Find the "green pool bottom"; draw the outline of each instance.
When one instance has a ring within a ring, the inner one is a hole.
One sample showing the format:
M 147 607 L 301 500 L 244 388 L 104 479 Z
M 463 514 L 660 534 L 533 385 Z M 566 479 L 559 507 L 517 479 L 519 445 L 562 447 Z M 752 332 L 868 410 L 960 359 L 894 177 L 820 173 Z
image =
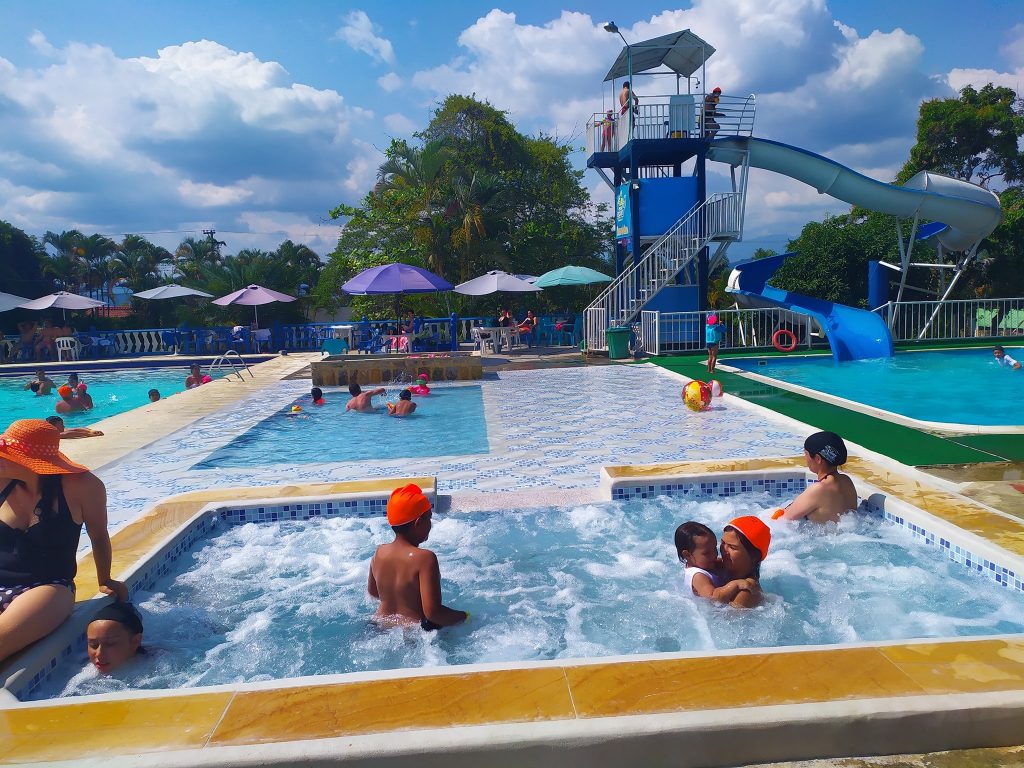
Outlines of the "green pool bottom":
M 726 392 L 823 430 L 833 431 L 866 448 L 912 466 L 1024 461 L 1024 434 L 1006 434 L 936 435 L 847 409 L 717 369 L 713 378 L 720 380 Z M 706 355 L 692 355 L 649 358 L 649 362 L 691 378 L 707 380 Z M 726 363 L 729 357 L 751 357 L 747 354 L 721 355 L 719 360 Z

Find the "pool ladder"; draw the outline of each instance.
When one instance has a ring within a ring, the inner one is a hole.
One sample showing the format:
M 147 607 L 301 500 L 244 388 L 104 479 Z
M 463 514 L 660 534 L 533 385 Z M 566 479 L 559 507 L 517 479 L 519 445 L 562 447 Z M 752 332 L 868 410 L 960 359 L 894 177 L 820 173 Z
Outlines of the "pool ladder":
M 229 350 L 216 358 L 210 365 L 208 373 L 211 375 L 223 366 L 230 366 L 233 374 L 237 374 L 240 380 L 244 381 L 244 377 L 242 374 L 242 369 L 248 372 L 251 378 L 255 378 L 248 366 L 240 354 L 235 350 Z M 241 369 L 237 366 L 235 358 L 241 365 Z M 230 373 L 224 377 L 230 376 Z

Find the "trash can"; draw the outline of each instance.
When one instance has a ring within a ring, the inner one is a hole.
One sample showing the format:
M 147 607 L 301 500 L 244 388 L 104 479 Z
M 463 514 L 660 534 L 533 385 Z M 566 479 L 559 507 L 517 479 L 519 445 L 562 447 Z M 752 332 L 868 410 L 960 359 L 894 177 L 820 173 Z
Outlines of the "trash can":
M 608 350 L 609 359 L 623 359 L 629 357 L 629 339 L 631 332 L 631 328 L 627 326 L 621 327 L 611 327 L 606 330 L 606 338 Z

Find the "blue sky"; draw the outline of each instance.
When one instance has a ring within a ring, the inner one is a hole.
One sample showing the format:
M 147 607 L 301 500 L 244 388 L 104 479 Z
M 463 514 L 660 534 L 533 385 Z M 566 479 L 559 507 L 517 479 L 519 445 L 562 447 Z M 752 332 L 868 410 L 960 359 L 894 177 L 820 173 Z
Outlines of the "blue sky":
M 215 226 L 232 251 L 245 247 L 274 247 L 286 237 L 308 243 L 322 254 L 332 250 L 338 230 L 325 213 L 339 202 L 355 203 L 366 193 L 390 136 L 406 137 L 426 123 L 432 106 L 452 90 L 481 96 L 507 111 L 522 131 L 548 131 L 582 146 L 582 124 L 601 101 L 601 80 L 621 42 L 600 27 L 613 18 L 631 42 L 687 27 L 719 49 L 709 63 L 709 78 L 729 93 L 758 95 L 756 134 L 817 151 L 880 179 L 892 179 L 913 141 L 917 105 L 925 98 L 947 96 L 966 83 L 998 82 L 1015 88 L 1024 78 L 1024 28 L 1019 0 L 868 2 L 805 0 L 703 0 L 681 5 L 597 2 L 583 4 L 448 2 L 341 3 L 337 2 L 83 2 L 4 0 L 0 10 L 0 217 L 34 234 L 75 227 L 117 236 L 138 231 L 171 248 L 184 236 Z M 782 177 L 753 171 L 745 247 L 778 247 L 805 222 L 846 207 Z M 585 179 L 599 199 L 611 199 L 595 173 Z

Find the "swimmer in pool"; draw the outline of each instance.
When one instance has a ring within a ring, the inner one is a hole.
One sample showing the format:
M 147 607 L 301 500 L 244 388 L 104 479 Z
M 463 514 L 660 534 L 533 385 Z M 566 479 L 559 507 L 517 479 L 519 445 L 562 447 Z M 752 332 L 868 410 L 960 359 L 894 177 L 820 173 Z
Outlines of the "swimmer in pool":
M 151 403 L 155 403 L 161 399 L 161 396 L 158 390 L 154 388 L 148 391 L 148 398 Z
M 346 405 L 346 410 L 352 410 L 360 412 L 371 413 L 376 410 L 372 404 L 372 397 L 384 394 L 386 390 L 383 388 L 376 388 L 372 390 L 362 391 L 359 385 L 352 382 L 349 386 L 349 391 L 352 398 Z
M 39 369 L 36 373 L 36 378 L 30 381 L 24 385 L 23 389 L 33 391 L 36 395 L 43 396 L 51 394 L 52 389 L 57 385 L 46 375 L 44 369 Z
M 57 429 L 60 433 L 60 439 L 77 439 L 103 436 L 104 432 L 88 428 L 79 428 L 65 429 L 64 422 L 60 416 L 48 416 L 45 420 Z
M 704 598 L 723 603 L 733 603 L 741 591 L 760 590 L 755 580 L 746 578 L 729 580 L 724 578 L 723 562 L 718 558 L 716 537 L 712 530 L 702 523 L 692 521 L 681 524 L 676 530 L 674 539 L 678 558 L 685 566 L 684 575 L 687 594 Z
M 395 490 L 388 501 L 387 518 L 395 534 L 395 541 L 378 547 L 371 561 L 367 585 L 369 595 L 380 600 L 374 621 L 382 626 L 399 626 L 419 624 L 425 630 L 434 630 L 460 623 L 469 618 L 469 613 L 444 606 L 442 602 L 439 567 L 436 555 L 431 550 L 421 549 L 419 545 L 427 540 L 431 529 L 432 504 L 417 485 L 409 484 Z
M 738 592 L 730 604 L 737 607 L 756 607 L 763 601 L 763 595 L 759 583 L 761 562 L 767 557 L 771 538 L 770 528 L 758 518 L 753 516 L 744 516 L 732 520 L 723 531 L 720 549 L 725 577 L 731 580 L 744 580 L 748 588 Z
M 1014 370 L 1018 370 L 1022 367 L 1021 363 L 1005 353 L 1003 346 L 995 346 L 993 350 L 993 355 L 998 364 L 1003 367 L 1008 367 Z
M 415 411 L 417 407 L 416 403 L 412 402 L 412 392 L 408 389 L 403 389 L 400 394 L 398 403 L 388 403 L 388 411 L 390 416 L 403 417 L 410 415 Z
M 808 469 L 817 475 L 818 482 L 811 484 L 785 509 L 776 511 L 772 518 L 791 520 L 807 519 L 813 522 L 837 522 L 844 513 L 856 510 L 858 503 L 856 489 L 850 477 L 839 472 L 838 467 L 847 462 L 848 455 L 845 444 L 840 436 L 832 432 L 817 432 L 806 438 L 804 446 L 804 456 Z
M 87 628 L 87 650 L 90 661 L 101 674 L 109 674 L 138 654 L 145 652 L 141 645 L 143 637 L 143 625 L 140 615 L 130 602 L 115 602 L 100 609 L 93 617 Z
M 320 387 L 311 387 L 311 398 L 314 405 L 321 406 L 325 404 L 323 393 Z

